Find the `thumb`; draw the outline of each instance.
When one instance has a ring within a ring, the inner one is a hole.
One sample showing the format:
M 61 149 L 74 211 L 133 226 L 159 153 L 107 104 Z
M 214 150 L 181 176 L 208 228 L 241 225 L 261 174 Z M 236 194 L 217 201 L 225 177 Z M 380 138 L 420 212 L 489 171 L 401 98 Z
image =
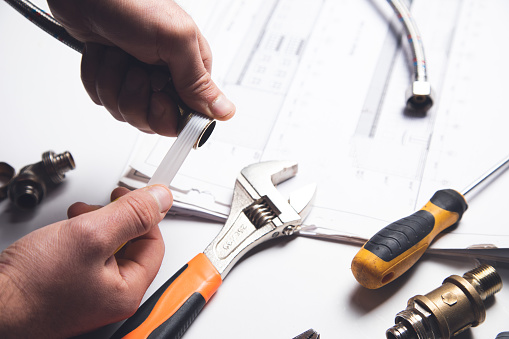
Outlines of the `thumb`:
M 128 241 L 146 234 L 163 219 L 170 207 L 173 201 L 171 192 L 166 186 L 160 185 L 154 185 L 148 187 L 136 190 L 124 195 L 117 200 L 96 211 L 88 214 L 93 215 L 93 220 L 88 220 L 87 224 L 92 225 L 94 237 L 97 246 L 103 250 L 102 255 L 111 256 L 118 247 Z
M 160 51 L 163 60 L 167 65 L 170 71 L 174 87 L 181 99 L 192 109 L 218 120 L 229 120 L 235 113 L 235 105 L 225 96 L 212 79 L 211 74 L 211 69 L 212 55 L 208 44 L 192 20 L 186 25 L 188 32 L 179 38 L 178 48 L 169 48 L 175 45 L 171 40 L 161 46 Z M 166 32 L 166 36 L 162 33 L 163 39 L 174 36 L 169 32 Z
M 209 72 L 202 65 L 198 65 L 192 69 L 194 74 L 188 72 L 183 75 L 177 71 L 175 76 L 172 73 L 175 89 L 180 97 L 191 109 L 204 114 L 214 119 L 222 121 L 228 120 L 234 115 L 236 110 L 235 106 L 223 93 L 213 81 Z

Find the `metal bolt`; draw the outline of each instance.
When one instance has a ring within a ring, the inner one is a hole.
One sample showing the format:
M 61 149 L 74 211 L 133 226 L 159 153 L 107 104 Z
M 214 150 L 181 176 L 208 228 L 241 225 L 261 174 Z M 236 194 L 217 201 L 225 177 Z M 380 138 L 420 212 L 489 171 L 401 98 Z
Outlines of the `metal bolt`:
M 283 231 L 281 232 L 285 235 L 288 236 L 293 235 L 293 234 L 295 231 L 297 227 L 294 225 L 290 225 L 286 227 L 285 227 Z

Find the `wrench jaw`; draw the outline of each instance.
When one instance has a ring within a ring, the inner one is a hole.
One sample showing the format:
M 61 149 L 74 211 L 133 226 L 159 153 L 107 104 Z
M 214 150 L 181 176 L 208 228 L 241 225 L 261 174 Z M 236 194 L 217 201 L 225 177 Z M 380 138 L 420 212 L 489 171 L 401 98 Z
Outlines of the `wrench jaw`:
M 301 221 L 305 219 L 311 211 L 312 205 L 315 199 L 316 193 L 316 184 L 309 184 L 291 193 L 288 202 L 301 217 Z M 297 231 L 301 229 L 303 223 L 287 225 L 283 230 L 283 234 L 287 236 L 293 235 Z
M 277 192 L 276 195 L 279 194 L 275 188 L 276 185 L 293 177 L 298 173 L 298 163 L 294 161 L 268 161 L 253 164 L 248 166 L 241 170 L 241 176 L 247 180 L 249 186 L 260 191 L 270 191 Z
M 317 186 L 313 183 L 302 187 L 299 189 L 291 193 L 288 202 L 301 217 L 303 221 L 309 214 L 311 210 L 313 203 L 315 199 Z
M 238 260 L 251 249 L 264 242 L 282 235 L 289 235 L 293 233 L 284 230 L 292 230 L 302 223 L 303 218 L 309 210 L 314 194 L 307 196 L 308 202 L 302 202 L 306 197 L 300 199 L 301 203 L 297 210 L 280 194 L 274 185 L 293 177 L 297 172 L 297 163 L 285 161 L 273 161 L 260 163 L 249 166 L 242 170 L 236 182 L 230 214 L 224 226 L 217 236 L 209 245 L 204 252 L 220 274 L 223 280 Z

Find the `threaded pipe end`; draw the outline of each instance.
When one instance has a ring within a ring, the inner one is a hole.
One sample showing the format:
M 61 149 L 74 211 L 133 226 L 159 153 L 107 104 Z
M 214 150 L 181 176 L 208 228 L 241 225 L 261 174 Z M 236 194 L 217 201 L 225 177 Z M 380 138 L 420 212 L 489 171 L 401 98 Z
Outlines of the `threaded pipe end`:
M 11 188 L 11 199 L 18 208 L 27 210 L 35 208 L 41 200 L 44 194 L 44 188 L 39 184 L 37 182 L 28 180 L 29 181 L 20 182 L 15 185 Z
M 65 173 L 75 168 L 75 163 L 73 158 L 70 152 L 66 151 L 60 154 L 56 154 L 52 151 L 46 151 L 42 156 L 42 160 L 45 168 L 52 182 L 56 184 L 62 182 L 65 177 Z
M 386 338 L 389 339 L 416 339 L 415 332 L 409 329 L 405 324 L 401 323 L 397 323 L 386 331 Z
M 476 290 L 480 296 L 483 301 L 487 298 L 493 295 L 501 290 L 502 286 L 502 281 L 500 276 L 493 267 L 489 265 L 484 264 L 467 272 L 463 276 Z
M 73 170 L 75 167 L 75 163 L 73 158 L 70 152 L 69 151 L 65 151 L 64 153 L 58 154 L 54 156 L 54 166 L 56 167 L 57 171 L 64 173 L 68 171 Z
M 420 311 L 413 307 L 409 307 L 397 314 L 395 320 L 395 325 L 386 331 L 386 335 L 387 339 L 411 339 L 434 338 L 434 331 L 424 309 Z M 424 310 L 424 313 L 420 312 Z

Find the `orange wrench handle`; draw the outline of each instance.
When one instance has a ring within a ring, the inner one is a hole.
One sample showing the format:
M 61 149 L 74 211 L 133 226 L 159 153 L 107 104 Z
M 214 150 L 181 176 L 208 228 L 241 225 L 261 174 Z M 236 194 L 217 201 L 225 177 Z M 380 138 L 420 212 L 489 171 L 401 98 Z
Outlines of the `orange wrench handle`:
M 222 283 L 221 276 L 205 254 L 200 253 L 185 265 L 154 293 L 138 310 L 133 316 L 128 319 L 113 335 L 112 339 L 123 338 L 127 339 L 156 338 L 181 338 L 204 306 Z

